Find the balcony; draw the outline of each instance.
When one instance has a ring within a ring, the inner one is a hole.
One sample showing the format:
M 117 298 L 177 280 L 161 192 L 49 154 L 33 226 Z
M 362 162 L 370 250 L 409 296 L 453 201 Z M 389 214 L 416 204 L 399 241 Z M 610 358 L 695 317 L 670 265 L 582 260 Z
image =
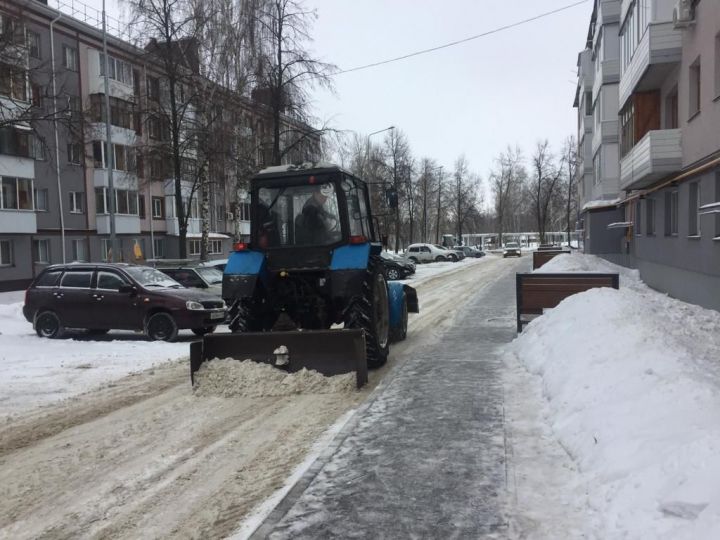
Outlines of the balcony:
M 5 234 L 35 234 L 37 231 L 37 223 L 36 212 L 29 210 L 3 210 L 0 210 L 0 230 Z
M 608 120 L 600 122 L 593 134 L 592 143 L 592 152 L 594 156 L 601 144 L 608 144 L 617 143 L 619 139 L 618 133 L 619 123 L 617 120 Z
M 115 215 L 115 230 L 116 234 L 140 234 L 141 229 L 139 216 L 129 215 Z M 98 234 L 110 234 L 110 216 L 106 214 L 97 215 L 97 230 Z
M 167 234 L 173 236 L 179 236 L 179 223 L 178 219 L 173 217 L 166 218 L 167 230 Z M 187 229 L 187 234 L 201 234 L 201 220 L 198 218 L 188 218 Z
M 578 72 L 579 86 L 581 91 L 586 92 L 592 91 L 595 73 L 594 64 L 592 58 L 592 52 L 589 48 L 580 53 L 578 61 Z
M 681 61 L 682 53 L 682 30 L 675 29 L 672 22 L 650 24 L 633 55 L 631 61 L 625 69 L 620 80 L 619 94 L 620 108 L 622 108 L 634 92 L 641 92 L 659 89 L 674 67 Z
M 648 186 L 655 181 L 681 169 L 682 165 L 681 129 L 651 130 L 620 160 L 620 190 L 640 189 Z
M 33 158 L 3 154 L 0 154 L 0 176 L 8 176 L 26 178 L 35 178 L 35 161 Z
M 600 0 L 599 5 L 599 24 L 604 25 L 611 24 L 615 24 L 620 21 L 621 5 L 621 0 Z
M 597 99 L 601 86 L 608 84 L 617 84 L 620 80 L 620 59 L 609 59 L 601 62 L 600 68 L 596 73 L 593 86 L 593 102 Z

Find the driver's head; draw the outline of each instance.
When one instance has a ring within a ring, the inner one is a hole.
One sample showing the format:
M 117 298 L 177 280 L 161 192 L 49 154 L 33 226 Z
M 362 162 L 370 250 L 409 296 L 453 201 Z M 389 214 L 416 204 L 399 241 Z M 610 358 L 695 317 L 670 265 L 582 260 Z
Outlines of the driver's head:
M 333 191 L 332 185 L 328 183 L 320 184 L 313 194 L 314 198 L 321 204 L 324 204 L 328 198 L 332 195 Z

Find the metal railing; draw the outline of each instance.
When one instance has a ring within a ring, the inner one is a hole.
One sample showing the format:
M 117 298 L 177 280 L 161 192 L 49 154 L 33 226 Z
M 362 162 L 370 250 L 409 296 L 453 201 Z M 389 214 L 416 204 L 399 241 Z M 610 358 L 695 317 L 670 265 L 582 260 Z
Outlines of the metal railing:
M 79 0 L 48 0 L 49 7 L 55 8 L 62 13 L 91 26 L 99 30 L 102 30 L 102 11 Z M 106 27 L 107 33 L 117 38 L 124 40 L 130 40 L 129 25 L 123 23 L 118 19 L 109 15 L 106 12 Z

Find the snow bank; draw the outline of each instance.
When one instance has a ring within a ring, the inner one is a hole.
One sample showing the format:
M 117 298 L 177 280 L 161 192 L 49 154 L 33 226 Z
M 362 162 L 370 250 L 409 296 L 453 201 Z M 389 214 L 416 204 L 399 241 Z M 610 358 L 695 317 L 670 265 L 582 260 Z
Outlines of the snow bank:
M 298 394 L 320 393 L 322 394 L 352 392 L 356 387 L 356 374 L 352 373 L 326 377 L 316 371 L 304 369 L 290 374 L 267 364 L 259 363 L 249 360 L 240 361 L 232 359 L 215 359 L 202 365 L 196 375 L 195 396 L 250 397 L 283 396 Z
M 547 417 L 557 437 L 580 468 L 588 487 L 588 501 L 601 521 L 599 529 L 588 530 L 588 535 L 600 538 L 655 538 L 680 539 L 717 538 L 720 522 L 720 424 L 716 419 L 720 406 L 720 313 L 671 299 L 644 286 L 635 273 L 593 257 L 576 254 L 556 257 L 541 268 L 545 272 L 582 271 L 614 271 L 621 274 L 621 290 L 596 289 L 569 297 L 557 307 L 531 322 L 509 348 L 531 371 L 541 377 L 544 394 L 548 401 Z

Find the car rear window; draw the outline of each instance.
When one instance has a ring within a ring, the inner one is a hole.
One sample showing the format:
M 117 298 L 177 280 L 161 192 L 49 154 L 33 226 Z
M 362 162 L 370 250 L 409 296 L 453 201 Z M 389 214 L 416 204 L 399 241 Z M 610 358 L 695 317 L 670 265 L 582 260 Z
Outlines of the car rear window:
M 35 284 L 36 287 L 51 287 L 57 285 L 60 276 L 62 272 L 58 270 L 54 271 L 49 271 L 44 273 L 39 276 Z
M 61 287 L 76 288 L 89 288 L 90 286 L 92 275 L 92 271 L 72 271 L 64 273 L 61 283 Z

